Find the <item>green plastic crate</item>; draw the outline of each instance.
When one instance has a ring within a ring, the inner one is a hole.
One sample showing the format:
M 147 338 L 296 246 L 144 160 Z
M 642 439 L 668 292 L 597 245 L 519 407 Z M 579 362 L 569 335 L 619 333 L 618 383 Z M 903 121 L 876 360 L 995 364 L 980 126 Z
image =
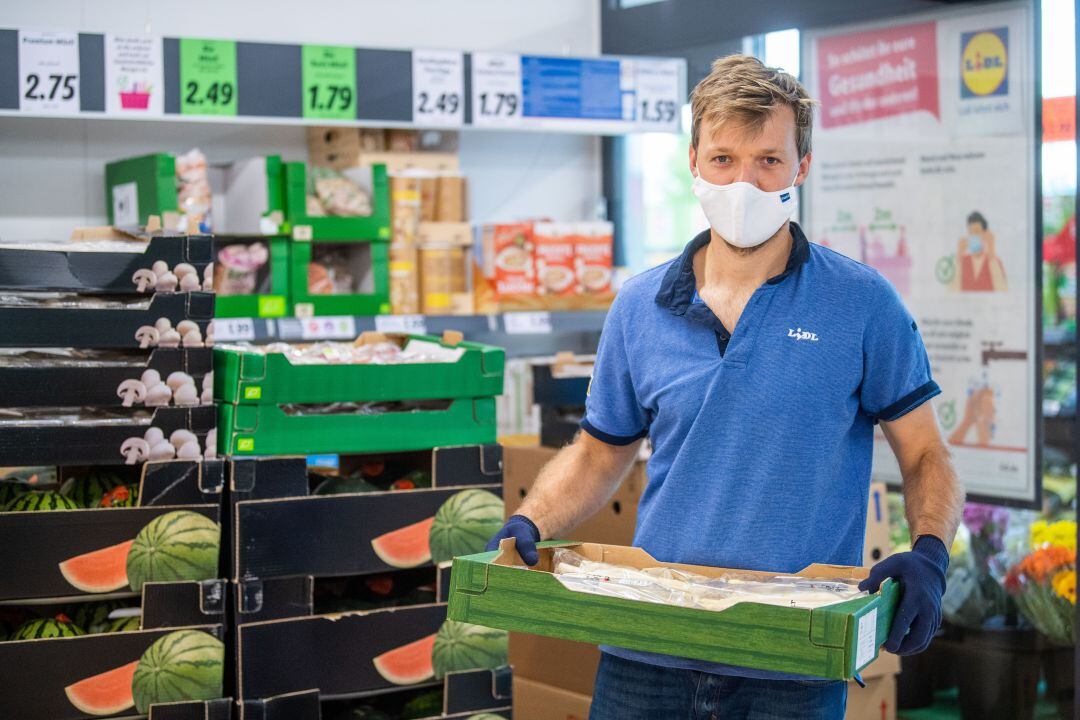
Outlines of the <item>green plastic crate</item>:
M 505 353 L 501 348 L 463 342 L 455 346 L 463 351 L 457 362 L 447 362 L 371 365 L 328 364 L 322 365 L 292 365 L 283 353 L 259 353 L 219 347 L 214 350 L 214 395 L 216 400 L 227 403 L 251 404 L 356 402 L 375 401 L 491 397 L 502 394 Z M 439 343 L 440 338 L 410 334 L 409 338 Z
M 372 280 L 372 293 L 311 295 L 308 291 L 308 267 L 312 260 L 312 243 L 294 240 L 290 244 L 290 303 L 297 316 L 339 316 L 343 315 L 370 316 L 389 313 L 391 309 L 389 301 L 389 275 L 388 244 L 381 242 L 364 242 L 370 252 L 370 269 Z
M 589 543 L 541 542 L 541 559 L 535 569 L 524 569 L 510 539 L 497 551 L 457 557 L 453 561 L 448 618 L 508 630 L 697 659 L 749 668 L 841 680 L 850 678 L 876 658 L 881 645 L 886 640 L 900 595 L 898 583 L 887 579 L 877 594 L 811 610 L 744 602 L 722 611 L 711 611 L 575 592 L 564 587 L 552 573 L 552 547 L 575 547 L 589 558 L 642 567 L 669 565 L 697 573 L 716 569 L 657 562 L 641 549 Z M 866 569 L 814 564 L 799 574 L 811 577 L 866 577 Z
M 219 404 L 218 409 L 218 453 L 231 456 L 248 455 L 296 455 L 332 453 L 399 452 L 445 446 L 492 443 L 496 438 L 495 398 L 465 398 L 453 400 L 447 410 L 377 414 L 289 416 L 277 405 Z
M 292 227 L 293 237 L 300 242 L 307 240 L 352 242 L 361 241 L 374 241 L 389 242 L 391 233 L 389 181 L 385 164 L 372 165 L 372 176 L 373 184 L 371 197 L 372 215 L 359 217 L 310 217 L 307 213 L 307 171 L 304 162 L 289 162 L 284 164 L 286 219 Z
M 288 238 L 284 236 L 271 236 L 264 238 L 269 245 L 270 265 L 270 293 L 266 294 L 215 296 L 215 317 L 226 318 L 251 318 L 255 317 L 274 318 L 290 315 L 292 310 L 289 294 L 290 263 Z
M 138 218 L 137 225 L 145 225 L 149 216 L 177 211 L 177 198 L 174 155 L 157 153 L 107 163 L 105 167 L 105 196 L 108 221 L 110 225 L 116 224 L 114 213 L 114 192 L 130 200 L 130 195 L 123 186 L 134 183 L 136 203 L 134 211 Z

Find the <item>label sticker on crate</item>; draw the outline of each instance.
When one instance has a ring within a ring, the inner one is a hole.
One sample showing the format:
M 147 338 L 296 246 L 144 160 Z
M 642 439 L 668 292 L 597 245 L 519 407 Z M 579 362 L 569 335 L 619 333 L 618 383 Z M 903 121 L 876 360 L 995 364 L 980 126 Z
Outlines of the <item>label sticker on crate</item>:
M 261 399 L 261 386 L 250 386 L 244 388 L 244 400 L 254 400 Z
M 877 609 L 875 608 L 858 620 L 857 647 L 855 668 L 859 669 L 874 660 L 877 648 L 876 638 L 877 634 Z

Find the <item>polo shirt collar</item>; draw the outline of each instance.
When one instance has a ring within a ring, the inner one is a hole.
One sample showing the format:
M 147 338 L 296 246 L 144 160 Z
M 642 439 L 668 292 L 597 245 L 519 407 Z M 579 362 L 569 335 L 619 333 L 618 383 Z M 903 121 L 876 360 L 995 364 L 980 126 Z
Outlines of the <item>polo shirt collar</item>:
M 696 283 L 693 266 L 693 259 L 696 252 L 709 243 L 711 238 L 710 230 L 706 229 L 692 239 L 685 248 L 681 256 L 667 270 L 655 299 L 658 304 L 666 308 L 673 314 L 684 315 L 696 296 Z M 797 270 L 810 256 L 809 242 L 798 224 L 792 221 L 789 226 L 793 241 L 791 251 L 785 268 L 782 273 L 767 280 L 766 285 L 777 285 Z

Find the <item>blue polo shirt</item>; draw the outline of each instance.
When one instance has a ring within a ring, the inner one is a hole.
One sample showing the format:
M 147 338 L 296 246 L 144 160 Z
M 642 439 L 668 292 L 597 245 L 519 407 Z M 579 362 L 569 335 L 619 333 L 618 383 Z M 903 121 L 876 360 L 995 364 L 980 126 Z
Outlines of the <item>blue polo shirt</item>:
M 646 486 L 639 505 L 634 543 L 662 561 L 791 573 L 814 563 L 861 565 L 875 422 L 898 419 L 941 391 L 931 377 L 927 355 L 917 327 L 892 285 L 875 270 L 821 246 L 810 244 L 797 224 L 791 222 L 792 250 L 785 271 L 757 288 L 730 332 L 697 296 L 692 256 L 711 240 L 708 230 L 693 239 L 680 257 L 630 279 L 620 291 L 604 324 L 582 428 L 607 444 L 624 445 L 648 435 L 653 445 Z M 791 677 L 605 646 L 604 651 L 657 664 L 756 677 Z

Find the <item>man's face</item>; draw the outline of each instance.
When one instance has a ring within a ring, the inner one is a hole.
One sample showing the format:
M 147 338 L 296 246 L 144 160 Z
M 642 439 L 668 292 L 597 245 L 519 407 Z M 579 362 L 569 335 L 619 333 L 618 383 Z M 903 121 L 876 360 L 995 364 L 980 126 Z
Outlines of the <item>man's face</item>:
M 967 227 L 969 236 L 972 235 L 982 235 L 985 231 L 981 224 L 977 222 L 971 222 L 973 223 L 968 223 Z
M 700 172 L 702 178 L 711 184 L 724 185 L 736 182 L 748 182 L 767 192 L 782 190 L 793 184 L 801 185 L 809 170 L 811 155 L 799 159 L 795 136 L 795 119 L 793 110 L 787 106 L 778 106 L 771 111 L 762 125 L 750 129 L 729 123 L 716 125 L 704 120 L 700 128 L 698 146 L 690 148 L 690 167 L 693 174 Z

